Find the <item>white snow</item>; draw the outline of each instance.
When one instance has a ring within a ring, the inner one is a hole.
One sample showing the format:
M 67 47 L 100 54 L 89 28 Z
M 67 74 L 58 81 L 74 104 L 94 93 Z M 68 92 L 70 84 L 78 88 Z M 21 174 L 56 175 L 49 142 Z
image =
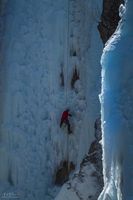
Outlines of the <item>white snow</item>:
M 1 194 L 13 191 L 18 193 L 24 200 L 46 200 L 50 194 L 49 192 L 54 185 L 54 181 L 55 171 L 62 160 L 68 159 L 73 161 L 78 168 L 84 156 L 88 151 L 90 145 L 94 138 L 94 123 L 99 114 L 100 107 L 98 99 L 98 95 L 100 90 L 100 64 L 99 62 L 102 50 L 102 43 L 97 28 L 102 8 L 102 0 L 68 0 L 55 0 L 24 0 L 20 1 L 16 0 L 3 0 L 1 8 L 0 19 L 1 26 L 0 41 L 0 110 L 0 186 L 0 192 Z M 68 140 L 66 129 L 60 129 L 59 125 L 61 113 L 67 107 L 69 107 L 73 116 L 71 122 L 74 135 L 70 135 Z M 80 80 L 75 84 L 75 88 L 71 90 L 71 80 L 73 71 L 76 67 L 79 72 Z M 60 85 L 60 74 L 62 70 L 64 74 L 64 87 Z M 72 46 L 76 50 L 77 56 L 70 56 L 70 50 Z
M 71 181 L 65 184 L 64 185 L 61 190 L 59 194 L 55 199 L 56 200 L 78 200 L 82 199 L 86 200 L 88 199 L 92 199 L 91 197 L 96 195 L 97 190 L 97 181 L 95 177 L 94 175 L 93 177 L 93 172 L 94 174 L 96 170 L 92 164 L 88 164 L 87 166 L 83 167 L 83 169 L 81 171 L 74 175 Z

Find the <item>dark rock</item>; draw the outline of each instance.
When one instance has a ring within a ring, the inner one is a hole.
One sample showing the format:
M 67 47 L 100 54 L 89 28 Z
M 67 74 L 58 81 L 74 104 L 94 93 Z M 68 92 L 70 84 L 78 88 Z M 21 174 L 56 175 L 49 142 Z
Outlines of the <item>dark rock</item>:
M 72 46 L 70 50 L 70 55 L 71 57 L 75 57 L 78 56 L 78 52 L 77 54 L 78 50 L 77 50 Z
M 104 183 L 103 185 L 103 172 L 102 157 L 102 147 L 100 143 L 96 140 L 94 141 L 93 141 L 90 147 L 88 154 L 83 160 L 81 164 L 82 167 L 86 165 L 89 165 L 89 163 L 93 164 L 96 170 L 92 175 L 92 176 L 96 177 L 98 183 L 101 189 L 102 192 L 103 187 Z
M 14 183 L 12 177 L 11 169 L 9 169 L 8 174 L 8 181 L 11 186 L 14 186 Z
M 101 186 L 102 189 L 103 185 L 103 172 L 102 157 L 102 147 L 100 143 L 97 140 L 93 141 L 90 147 L 88 155 L 88 161 L 95 165 L 96 170 L 95 174 L 93 174 L 91 175 L 96 177 L 98 181 Z
M 69 176 L 69 175 L 75 168 L 75 166 L 73 162 L 71 162 L 69 163 L 68 161 L 64 161 L 60 163 L 59 169 L 57 169 L 56 173 L 55 184 L 58 185 L 63 185 L 67 180 L 68 182 Z
M 103 43 L 105 44 L 110 37 L 115 31 L 118 25 L 119 20 L 120 22 L 119 10 L 119 6 L 122 4 L 124 4 L 124 0 L 104 0 L 103 3 L 103 11 L 101 16 L 101 20 L 98 26 L 98 29 L 100 33 Z
M 63 88 L 64 86 L 64 75 L 63 68 L 63 64 L 61 64 L 61 68 L 60 77 L 60 84 Z
M 94 127 L 95 129 L 95 136 L 96 140 L 100 141 L 102 139 L 102 135 L 101 124 L 101 118 L 100 117 L 96 119 Z
M 73 89 L 76 81 L 80 79 L 78 69 L 77 71 L 76 67 L 75 65 L 75 69 L 74 69 L 71 81 L 71 88 Z

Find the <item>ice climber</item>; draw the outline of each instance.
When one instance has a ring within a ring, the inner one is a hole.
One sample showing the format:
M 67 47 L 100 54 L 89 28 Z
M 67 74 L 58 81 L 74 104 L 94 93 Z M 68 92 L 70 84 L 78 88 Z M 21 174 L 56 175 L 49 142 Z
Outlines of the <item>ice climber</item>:
M 69 109 L 66 109 L 62 114 L 61 118 L 60 127 L 61 128 L 63 124 L 66 124 L 68 129 L 68 132 L 69 134 L 72 133 L 69 120 L 69 115 L 71 118 L 72 114 L 71 116 L 70 111 Z

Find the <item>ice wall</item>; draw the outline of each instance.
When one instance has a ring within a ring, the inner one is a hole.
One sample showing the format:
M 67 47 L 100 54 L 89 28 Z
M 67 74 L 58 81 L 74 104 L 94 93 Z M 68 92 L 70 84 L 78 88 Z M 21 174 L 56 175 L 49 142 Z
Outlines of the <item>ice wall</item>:
M 27 200 L 42 200 L 50 198 L 49 188 L 54 184 L 54 178 L 55 172 L 61 160 L 68 159 L 74 163 L 78 167 L 82 159 L 87 152 L 94 136 L 94 122 L 99 116 L 99 107 L 98 94 L 100 90 L 100 58 L 102 49 L 102 45 L 97 28 L 98 19 L 101 13 L 102 0 L 59 0 L 55 1 L 51 0 L 6 0 L 2 0 L 0 10 L 0 76 L 0 173 L 0 191 L 2 195 L 4 192 L 17 191 L 21 198 Z M 68 138 L 66 129 L 60 129 L 59 124 L 61 112 L 67 107 L 69 107 L 73 115 L 71 123 L 74 134 Z M 78 73 L 79 77 L 77 81 L 72 84 L 72 80 L 75 69 Z
M 133 184 L 133 177 L 132 170 L 133 158 L 132 154 L 133 150 L 132 134 L 133 126 L 133 120 L 132 122 L 133 114 L 132 106 L 133 96 L 132 77 L 133 73 L 132 62 L 132 47 L 133 41 L 132 37 L 133 31 L 133 16 L 132 12 L 133 6 L 133 0 L 127 0 L 126 3 L 126 13 L 124 6 L 120 6 L 120 14 L 122 15 L 122 19 L 117 30 L 110 40 L 107 43 L 102 56 L 102 93 L 101 97 L 102 111 L 102 121 L 103 135 L 104 167 L 104 176 L 105 186 L 103 192 L 99 198 L 99 200 L 105 200 L 109 199 L 114 200 L 129 200 L 133 199 L 133 190 L 132 192 Z

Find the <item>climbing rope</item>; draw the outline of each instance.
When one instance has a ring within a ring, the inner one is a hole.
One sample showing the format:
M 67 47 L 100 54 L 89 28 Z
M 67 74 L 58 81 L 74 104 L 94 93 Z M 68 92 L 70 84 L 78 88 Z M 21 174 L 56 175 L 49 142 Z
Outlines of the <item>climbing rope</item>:
M 66 74 L 66 82 L 65 87 L 66 85 L 65 92 L 65 102 L 67 106 L 68 98 L 68 73 L 69 59 L 69 16 L 70 4 L 69 0 L 68 0 L 67 11 L 67 48 L 66 46 L 67 50 L 66 67 L 66 71 L 65 69 L 66 73 L 65 76 Z
M 65 96 L 66 94 L 65 98 L 66 104 L 67 106 L 68 100 L 68 73 L 69 59 L 69 36 L 70 38 L 69 33 L 69 18 L 70 8 L 70 4 L 69 0 L 68 0 L 67 11 L 67 55 L 66 70 L 66 91 Z M 69 134 L 67 134 L 67 154 L 68 168 L 68 179 L 69 177 Z

